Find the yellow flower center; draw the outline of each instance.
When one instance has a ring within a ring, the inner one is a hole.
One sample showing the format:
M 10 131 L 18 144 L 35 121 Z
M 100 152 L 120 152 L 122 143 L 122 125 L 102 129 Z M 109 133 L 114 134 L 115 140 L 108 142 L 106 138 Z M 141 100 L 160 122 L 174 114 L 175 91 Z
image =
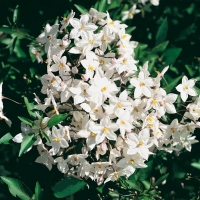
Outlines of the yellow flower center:
M 55 82 L 57 80 L 53 77 L 51 80 L 51 83 Z
M 57 137 L 55 138 L 54 139 L 55 142 L 59 142 L 61 140 Z
M 83 92 L 86 96 L 87 93 L 86 88 L 85 90 L 84 88 Z
M 63 64 L 61 62 L 59 65 L 59 68 L 63 68 Z
M 129 162 L 132 166 L 134 164 L 134 160 L 131 159 Z
M 122 104 L 119 102 L 118 104 L 117 102 L 117 107 L 120 108 L 122 108 Z
M 153 124 L 150 124 L 148 125 L 150 129 L 153 127 Z
M 104 133 L 108 133 L 108 128 L 104 127 L 103 131 Z
M 110 25 L 114 25 L 114 22 L 112 21 L 109 22 Z
M 104 61 L 100 61 L 100 65 L 104 65 Z
M 121 37 L 124 39 L 128 36 L 125 34 Z
M 156 100 L 152 100 L 152 102 L 155 106 L 157 103 L 157 101 Z
M 94 109 L 94 111 L 92 112 L 97 113 L 98 111 L 98 109 Z
M 121 123 L 123 126 L 125 123 L 125 121 L 122 120 Z
M 143 144 L 143 142 L 141 140 L 139 143 L 139 146 L 142 146 Z
M 114 174 L 114 175 L 117 180 L 119 178 L 119 174 L 117 173 Z
M 125 65 L 127 62 L 127 60 L 125 59 L 122 61 L 123 62 L 121 63 Z
M 148 117 L 148 120 L 152 122 L 153 120 L 153 118 L 152 117 Z
M 95 135 L 92 131 L 90 134 L 91 137 L 95 137 Z
M 90 65 L 88 68 L 89 70 L 93 71 L 94 69 L 94 67 Z
M 134 111 L 138 113 L 139 111 L 135 106 Z
M 171 132 L 174 133 L 175 131 L 175 129 L 173 128 L 171 128 Z
M 133 18 L 133 14 L 129 12 L 129 18 Z
M 100 90 L 103 92 L 105 92 L 107 89 L 107 87 L 104 87 Z
M 146 83 L 142 82 L 140 84 L 141 87 L 145 86 L 145 84 Z
M 89 40 L 89 43 L 92 44 L 93 44 L 93 40 Z
M 68 20 L 65 16 L 63 19 L 66 23 Z
M 184 86 L 183 89 L 186 90 L 188 89 L 188 86 Z
M 100 162 L 98 165 L 98 168 L 102 168 L 102 164 Z
M 77 155 L 74 156 L 74 161 L 77 161 L 78 159 Z
M 56 112 L 56 110 L 54 109 L 50 112 L 53 114 L 57 113 Z
M 84 26 L 80 26 L 82 27 L 79 29 L 84 30 L 85 30 L 85 27 Z
M 107 37 L 103 36 L 102 39 L 102 41 L 106 41 L 107 39 Z

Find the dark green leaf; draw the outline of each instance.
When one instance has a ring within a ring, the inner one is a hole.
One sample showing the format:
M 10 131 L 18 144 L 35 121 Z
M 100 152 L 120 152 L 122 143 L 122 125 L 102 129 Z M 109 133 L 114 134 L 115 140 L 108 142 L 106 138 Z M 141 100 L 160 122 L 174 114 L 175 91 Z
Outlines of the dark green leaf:
M 76 4 L 74 4 L 74 5 L 81 14 L 84 14 L 88 12 L 88 10 L 84 7 L 80 5 Z
M 57 183 L 56 184 L 52 189 L 54 193 L 54 196 L 58 198 L 63 198 L 71 195 L 75 193 L 84 187 L 87 184 L 83 181 L 78 179 L 72 178 L 66 178 Z
M 34 109 L 35 105 L 34 104 L 29 102 L 27 98 L 28 97 L 24 97 L 24 101 L 26 105 L 27 109 L 28 112 L 30 116 L 36 118 L 36 116 L 35 112 L 31 111 Z
M 42 189 L 38 182 L 36 183 L 35 192 L 35 200 L 42 200 L 43 199 L 42 190 Z
M 166 66 L 171 64 L 174 63 L 177 58 L 180 54 L 182 50 L 181 48 L 177 48 L 173 47 L 174 48 L 170 48 L 165 51 L 161 57 L 161 59 L 164 65 Z
M 153 187 L 156 186 L 160 185 L 164 180 L 166 180 L 169 175 L 169 173 L 166 174 L 162 176 L 153 184 L 152 185 Z
M 0 144 L 9 144 L 9 141 L 13 138 L 11 134 L 9 133 L 7 133 L 7 134 L 0 138 Z
M 136 27 L 137 26 L 132 26 L 134 27 L 130 27 L 126 28 L 126 32 L 127 34 L 131 34 L 134 29 L 135 31 Z
M 19 180 L 7 177 L 1 176 L 2 181 L 6 183 L 8 186 L 8 188 L 10 192 L 14 197 L 18 197 L 22 200 L 31 200 L 32 193 L 31 193 L 30 189 L 25 186 L 24 183 L 23 183 L 20 181 Z
M 166 41 L 162 43 L 153 48 L 152 52 L 154 53 L 163 52 L 165 50 L 169 43 L 169 41 Z
M 107 0 L 100 0 L 98 10 L 100 12 L 106 12 L 107 10 Z
M 177 86 L 179 82 L 182 78 L 182 76 L 180 76 L 176 78 L 171 81 L 169 85 L 168 83 L 167 89 L 168 87 L 171 91 L 172 90 Z
M 18 116 L 19 119 L 26 124 L 32 127 L 34 125 L 33 121 L 29 120 L 29 119 L 24 117 Z
M 49 121 L 47 123 L 47 127 L 51 128 L 52 127 L 55 125 L 56 125 L 64 120 L 68 115 L 69 114 L 58 114 L 60 115 L 55 115 L 51 117 Z
M 142 192 L 144 187 L 143 184 L 141 182 L 132 180 L 126 180 L 126 183 L 128 183 L 129 187 L 136 190 L 141 192 L 141 190 Z
M 51 143 L 51 141 L 45 132 L 41 130 L 42 137 L 43 136 L 46 140 L 47 142 Z
M 156 46 L 165 41 L 165 40 L 167 36 L 168 26 L 168 22 L 167 18 L 165 18 L 159 28 L 156 35 Z
M 19 16 L 19 5 L 17 5 L 14 11 L 13 16 L 13 23 L 15 23 L 16 24 L 18 20 Z
M 98 10 L 99 6 L 99 1 L 97 1 L 94 6 L 94 9 Z
M 121 6 L 120 1 L 112 1 L 111 4 L 108 5 L 108 10 L 113 9 L 115 9 Z
M 200 162 L 193 162 L 195 163 L 191 163 L 191 166 L 199 170 L 200 170 Z
M 25 152 L 33 145 L 37 138 L 34 134 L 33 132 L 32 134 L 26 135 L 23 139 L 22 143 L 21 144 L 20 152 L 19 153 L 19 157 Z
M 9 27 L 0 27 L 0 31 L 7 34 L 11 34 L 15 32 L 15 30 Z
M 147 165 L 147 167 L 145 168 L 140 168 L 135 175 L 135 179 L 140 181 L 145 180 L 149 178 L 152 170 L 153 165 L 153 161 L 152 160 L 146 163 Z
M 185 65 L 186 68 L 190 76 L 193 77 L 195 75 L 196 71 L 196 69 L 195 71 L 193 66 Z
M 11 55 L 12 54 L 14 50 L 18 37 L 17 36 L 13 38 L 12 39 L 12 40 L 9 46 L 8 45 L 9 49 Z
M 103 184 L 101 185 L 96 188 L 98 191 L 98 192 L 102 194 L 103 193 L 103 189 L 105 185 L 106 184 Z

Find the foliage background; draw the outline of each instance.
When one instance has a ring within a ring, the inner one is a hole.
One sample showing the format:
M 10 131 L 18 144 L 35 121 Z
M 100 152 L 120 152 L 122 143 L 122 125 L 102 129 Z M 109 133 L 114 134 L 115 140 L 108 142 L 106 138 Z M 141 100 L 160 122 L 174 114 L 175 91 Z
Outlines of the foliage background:
M 197 78 L 200 82 L 200 68 L 199 64 L 200 60 L 200 29 L 198 29 L 200 22 L 200 0 L 160 0 L 160 5 L 157 7 L 152 6 L 148 7 L 144 14 L 138 14 L 131 20 L 124 22 L 131 27 L 137 27 L 132 33 L 132 40 L 138 41 L 140 44 L 135 53 L 141 64 L 149 60 L 152 67 L 152 72 L 163 69 L 168 64 L 170 64 L 170 70 L 166 78 L 173 89 L 173 83 L 179 76 L 186 75 L 190 78 Z M 39 79 L 40 76 L 46 73 L 46 64 L 37 64 L 37 62 L 32 62 L 27 45 L 32 41 L 23 36 L 19 36 L 15 44 L 13 50 L 12 46 L 7 47 L 16 36 L 12 34 L 0 33 L 0 79 L 4 82 L 3 87 L 3 95 L 22 103 L 21 106 L 12 102 L 4 100 L 4 111 L 7 117 L 11 119 L 13 123 L 11 130 L 8 128 L 4 121 L 0 121 L 0 137 L 9 132 L 14 136 L 20 132 L 20 121 L 16 116 L 28 116 L 26 108 L 23 105 L 23 97 L 25 94 L 31 101 L 33 98 L 33 93 L 39 94 L 41 85 Z M 0 26 L 5 25 L 10 26 L 9 21 L 16 29 L 20 28 L 24 28 L 27 33 L 34 38 L 39 35 L 46 23 L 54 24 L 56 20 L 61 20 L 61 16 L 65 16 L 72 8 L 76 13 L 77 17 L 79 13 L 73 4 L 78 4 L 83 6 L 88 9 L 96 3 L 96 1 L 66 0 L 53 1 L 41 0 L 28 1 L 20 0 L 1 1 L 0 14 Z M 200 167 L 199 144 L 193 145 L 192 152 L 183 152 L 178 156 L 174 154 L 166 154 L 162 152 L 155 156 L 151 177 L 159 178 L 161 174 L 170 173 L 165 185 L 158 186 L 163 199 L 174 199 L 179 200 L 198 199 L 200 194 L 200 181 L 198 180 Z M 20 145 L 11 142 L 11 145 L 0 145 L 0 175 L 16 178 L 24 182 L 33 191 L 37 180 L 44 190 L 44 199 L 54 199 L 51 187 L 64 176 L 54 167 L 51 174 L 45 166 L 33 162 L 38 156 L 36 148 L 19 158 L 18 155 Z M 168 32 L 166 41 L 169 41 L 167 48 L 155 52 L 155 39 L 158 28 L 166 16 L 168 20 Z M 99 199 L 97 192 L 95 183 L 91 182 L 89 192 L 87 188 L 75 194 L 74 199 Z M 110 9 L 111 16 L 114 20 L 119 19 L 121 10 L 124 9 L 129 1 L 124 1 L 119 5 L 115 2 L 119 1 L 112 0 L 112 5 L 118 5 L 115 9 Z M 9 192 L 6 184 L 0 181 L 0 199 L 10 200 L 15 199 Z M 17 25 L 13 25 L 12 20 L 13 16 L 13 12 L 17 5 L 19 5 L 19 12 Z M 103 191 L 106 196 L 108 192 L 108 187 L 114 187 L 110 182 Z M 188 173 L 191 173 L 194 178 L 188 179 Z M 197 139 L 200 140 L 199 131 L 196 131 Z M 172 60 L 166 60 L 166 55 Z M 195 167 L 191 165 L 192 163 L 196 163 Z

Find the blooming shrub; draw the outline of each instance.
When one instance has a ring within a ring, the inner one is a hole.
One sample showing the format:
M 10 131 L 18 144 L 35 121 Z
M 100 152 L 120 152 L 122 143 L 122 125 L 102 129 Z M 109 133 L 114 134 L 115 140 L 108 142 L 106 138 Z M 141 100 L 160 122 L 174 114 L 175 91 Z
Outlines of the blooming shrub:
M 22 133 L 17 134 L 13 139 L 14 142 L 21 143 L 20 156 L 30 151 L 33 145 L 37 146 L 39 155 L 35 162 L 45 164 L 50 171 L 55 164 L 59 171 L 67 176 L 87 181 L 89 177 L 99 185 L 111 181 L 117 181 L 122 177 L 134 176 L 136 169 L 149 167 L 146 164 L 150 156 L 162 150 L 170 153 L 174 152 L 179 153 L 183 148 L 191 152 L 191 145 L 198 142 L 193 135 L 194 131 L 200 125 L 198 121 L 200 116 L 199 105 L 199 98 L 194 88 L 196 80 L 183 76 L 182 81 L 176 88 L 177 93 L 173 93 L 168 86 L 164 89 L 163 85 L 166 81 L 164 77 L 169 65 L 160 72 L 156 70 L 157 76 L 152 77 L 148 69 L 148 62 L 138 67 L 138 60 L 134 60 L 134 50 L 139 43 L 131 40 L 131 35 L 126 33 L 127 26 L 119 21 L 111 19 L 109 13 L 103 13 L 91 8 L 88 13 L 81 15 L 79 20 L 73 11 L 58 24 L 46 25 L 43 32 L 36 38 L 37 45 L 29 47 L 39 63 L 44 62 L 40 52 L 45 52 L 46 57 L 47 71 L 41 78 L 42 87 L 41 92 L 46 98 L 41 100 L 35 93 L 36 105 L 31 109 L 28 101 L 26 105 L 30 114 L 35 120 L 30 120 L 23 117 L 19 117 L 22 122 L 21 127 Z M 190 98 L 185 113 L 180 120 L 176 116 L 179 112 L 175 105 L 184 103 Z M 1 111 L 4 103 L 0 103 Z M 159 2 L 150 2 L 155 5 Z M 126 19 L 124 11 L 124 20 Z M 4 116 L 5 120 L 9 120 Z

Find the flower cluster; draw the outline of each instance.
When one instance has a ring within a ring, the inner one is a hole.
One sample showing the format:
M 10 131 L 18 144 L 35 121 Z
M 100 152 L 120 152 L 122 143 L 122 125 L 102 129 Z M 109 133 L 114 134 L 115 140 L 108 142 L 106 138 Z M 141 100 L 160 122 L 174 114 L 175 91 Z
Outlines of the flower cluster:
M 90 178 L 99 184 L 110 181 L 115 181 L 121 176 L 129 176 L 134 173 L 135 169 L 148 167 L 144 162 L 158 150 L 163 150 L 168 152 L 179 151 L 184 148 L 191 151 L 191 144 L 198 142 L 192 134 L 199 125 L 197 121 L 200 117 L 199 102 L 199 97 L 192 103 L 188 105 L 187 110 L 181 121 L 176 118 L 168 123 L 163 121 L 164 116 L 177 113 L 175 106 L 178 95 L 174 93 L 167 93 L 160 83 L 169 67 L 164 68 L 163 72 L 157 72 L 157 77 L 151 77 L 148 68 L 148 61 L 141 67 L 136 67 L 137 62 L 134 58 L 134 50 L 138 43 L 130 40 L 131 36 L 125 32 L 126 25 L 111 19 L 108 12 L 106 14 L 91 8 L 88 13 L 81 15 L 80 19 L 76 18 L 73 11 L 58 24 L 51 26 L 47 24 L 37 39 L 40 47 L 44 47 L 47 57 L 47 73 L 41 77 L 42 88 L 41 93 L 47 96 L 42 102 L 36 95 L 36 109 L 40 111 L 41 115 L 37 114 L 38 119 L 34 122 L 38 129 L 25 126 L 22 122 L 22 133 L 18 134 L 13 140 L 17 142 L 22 142 L 25 135 L 36 132 L 37 136 L 36 146 L 40 155 L 35 161 L 46 165 L 50 171 L 53 164 L 57 164 L 58 169 L 63 173 L 81 178 Z M 181 84 L 176 87 L 177 91 L 181 93 L 181 97 L 184 103 L 189 96 L 198 96 L 193 88 L 195 83 L 194 79 L 189 80 L 184 76 Z M 72 117 L 50 128 L 46 125 L 52 117 L 68 112 Z M 39 61 L 42 62 L 41 49 L 30 46 L 31 50 Z M 48 136 L 49 141 L 45 143 L 38 131 L 40 130 Z
M 122 21 L 126 20 L 127 19 L 133 19 L 134 15 L 140 13 L 142 9 L 140 8 L 144 7 L 145 4 L 149 2 L 153 5 L 156 6 L 160 5 L 159 4 L 159 0 L 138 0 L 137 2 L 133 4 L 129 10 L 125 11 L 122 12 L 123 18 L 122 16 Z

